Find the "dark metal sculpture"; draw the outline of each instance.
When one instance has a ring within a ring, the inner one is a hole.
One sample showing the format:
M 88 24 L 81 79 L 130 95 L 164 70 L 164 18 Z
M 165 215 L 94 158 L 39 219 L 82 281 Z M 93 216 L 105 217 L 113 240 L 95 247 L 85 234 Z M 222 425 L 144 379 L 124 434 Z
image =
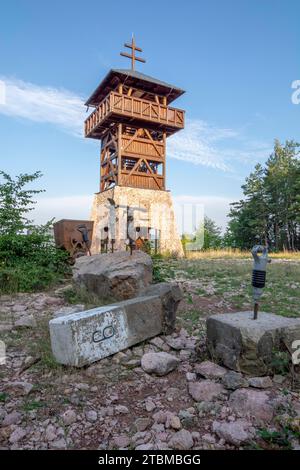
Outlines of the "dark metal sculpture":
M 259 301 L 265 286 L 266 276 L 266 265 L 272 261 L 268 257 L 268 250 L 267 246 L 259 245 L 255 245 L 252 249 L 252 255 L 254 260 L 252 276 L 253 295 L 254 307 L 254 314 L 253 319 L 256 320 L 258 316 Z
M 80 224 L 82 225 L 78 225 L 77 230 L 81 233 L 82 239 L 83 244 L 84 244 L 89 255 L 90 257 L 91 255 L 90 247 L 91 243 L 89 237 L 89 230 L 85 224 Z

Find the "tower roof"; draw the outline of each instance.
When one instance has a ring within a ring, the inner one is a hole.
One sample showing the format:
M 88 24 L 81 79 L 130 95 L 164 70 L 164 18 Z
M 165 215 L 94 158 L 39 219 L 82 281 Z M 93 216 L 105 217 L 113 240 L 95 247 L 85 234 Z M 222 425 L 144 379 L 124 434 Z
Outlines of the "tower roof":
M 148 92 L 168 97 L 167 98 L 167 103 L 169 104 L 184 93 L 185 91 L 175 86 L 162 81 L 134 70 L 128 69 L 111 69 L 86 102 L 85 105 L 96 107 L 105 97 L 112 90 L 120 83 L 142 90 L 146 93 Z

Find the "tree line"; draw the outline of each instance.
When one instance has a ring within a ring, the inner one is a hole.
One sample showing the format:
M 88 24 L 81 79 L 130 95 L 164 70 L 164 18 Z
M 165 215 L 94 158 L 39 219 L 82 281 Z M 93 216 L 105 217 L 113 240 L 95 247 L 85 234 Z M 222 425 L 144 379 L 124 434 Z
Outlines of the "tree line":
M 300 250 L 300 163 L 299 154 L 300 144 L 288 139 L 283 145 L 276 139 L 273 151 L 264 165 L 257 164 L 242 186 L 243 198 L 231 204 L 231 209 L 228 215 L 229 221 L 225 234 L 221 235 L 221 230 L 211 218 L 205 217 L 204 222 L 198 230 L 202 232 L 203 240 L 203 249 L 226 247 L 237 248 L 244 250 L 249 249 L 257 242 L 267 244 L 274 252 L 283 250 L 294 251 Z M 183 238 L 183 245 L 192 239 L 186 235 Z

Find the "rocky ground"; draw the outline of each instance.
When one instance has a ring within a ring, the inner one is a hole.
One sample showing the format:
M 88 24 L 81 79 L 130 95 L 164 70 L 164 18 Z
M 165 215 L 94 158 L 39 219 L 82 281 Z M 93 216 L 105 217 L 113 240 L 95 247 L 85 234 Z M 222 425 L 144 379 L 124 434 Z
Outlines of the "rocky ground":
M 237 310 L 242 306 L 235 303 L 236 287 L 233 295 L 221 293 L 218 279 L 195 277 L 188 270 L 177 265 L 169 267 L 170 278 L 179 280 L 186 296 L 179 309 L 177 330 L 171 335 L 157 337 L 80 370 L 58 366 L 52 358 L 48 333 L 48 322 L 58 310 L 74 308 L 74 302 L 82 300 L 83 304 L 76 307 L 80 309 L 89 304 L 86 299 L 77 299 L 68 286 L 46 293 L 0 296 L 0 334 L 7 347 L 7 363 L 0 366 L 1 379 L 0 392 L 0 448 L 5 449 L 220 449 L 258 448 L 299 449 L 300 421 L 300 393 L 293 385 L 293 378 L 283 366 L 281 372 L 269 377 L 250 378 L 228 370 L 210 361 L 205 348 L 205 314 Z M 287 277 L 286 282 L 294 283 Z M 242 303 L 247 304 L 247 297 Z M 238 287 L 242 293 L 243 286 Z

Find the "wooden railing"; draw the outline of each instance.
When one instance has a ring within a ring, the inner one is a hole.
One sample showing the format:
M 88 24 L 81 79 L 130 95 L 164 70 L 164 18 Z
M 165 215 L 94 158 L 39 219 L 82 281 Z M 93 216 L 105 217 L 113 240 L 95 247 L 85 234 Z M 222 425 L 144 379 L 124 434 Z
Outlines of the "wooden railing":
M 112 91 L 98 106 L 85 121 L 85 136 L 87 136 L 111 113 L 117 114 L 147 121 L 164 124 L 167 126 L 180 129 L 184 128 L 184 111 L 176 108 L 172 108 L 164 105 L 130 96 L 120 94 Z

